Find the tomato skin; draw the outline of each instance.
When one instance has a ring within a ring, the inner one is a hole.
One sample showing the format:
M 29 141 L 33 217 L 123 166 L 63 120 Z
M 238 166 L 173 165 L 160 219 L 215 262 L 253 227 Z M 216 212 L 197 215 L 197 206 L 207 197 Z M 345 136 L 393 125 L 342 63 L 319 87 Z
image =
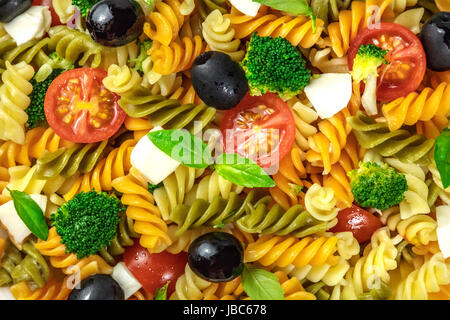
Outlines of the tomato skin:
M 224 138 L 225 151 L 228 153 L 237 153 L 244 157 L 251 158 L 248 154 L 241 152 L 234 143 L 234 139 L 247 130 L 241 129 L 236 125 L 236 120 L 237 116 L 259 105 L 264 105 L 275 110 L 274 114 L 269 116 L 269 119 L 258 124 L 262 129 L 278 129 L 281 133 L 281 137 L 278 148 L 278 153 L 269 153 L 268 155 L 254 159 L 261 167 L 266 168 L 281 161 L 290 151 L 294 143 L 296 130 L 294 118 L 292 112 L 287 104 L 275 94 L 270 93 L 260 96 L 251 96 L 247 93 L 243 100 L 236 107 L 226 111 L 222 120 L 220 129 Z
M 402 61 L 408 64 L 413 64 L 413 72 L 409 74 L 404 80 L 399 83 L 394 83 L 384 79 L 380 75 L 378 78 L 377 101 L 389 102 L 401 97 L 403 97 L 418 89 L 425 76 L 427 65 L 425 51 L 418 37 L 408 29 L 396 23 L 392 23 L 382 22 L 374 28 L 367 27 L 358 33 L 356 37 L 351 43 L 348 52 L 348 60 L 349 70 L 352 71 L 354 59 L 360 46 L 371 43 L 380 46 L 372 41 L 381 35 L 396 36 L 402 38 L 404 42 L 408 43 L 409 47 L 396 51 L 389 51 L 386 58 L 389 62 L 398 61 Z
M 184 274 L 187 261 L 187 253 L 183 252 L 175 255 L 171 254 L 166 251 L 151 254 L 148 250 L 140 245 L 138 240 L 136 240 L 133 246 L 127 248 L 123 256 L 124 262 L 127 267 L 148 293 L 155 294 L 156 290 L 164 286 L 169 280 L 170 282 L 167 292 L 167 299 L 175 290 L 175 285 L 178 278 Z
M 333 227 L 330 231 L 333 232 L 340 232 L 351 231 L 359 243 L 363 243 L 371 239 L 371 237 L 375 231 L 383 226 L 382 222 L 376 217 L 372 214 L 365 210 L 353 204 L 352 207 L 344 209 L 339 212 L 337 217 L 338 221 L 337 225 Z
M 107 90 L 101 82 L 107 75 L 107 71 L 97 68 L 77 68 L 65 72 L 56 77 L 49 87 L 46 94 L 44 104 L 44 109 L 47 121 L 50 127 L 62 138 L 69 141 L 77 143 L 93 143 L 105 140 L 109 138 L 120 129 L 126 117 L 126 113 L 121 108 L 118 103 L 120 96 Z M 93 128 L 89 121 L 93 119 L 91 111 L 97 112 L 98 118 L 100 112 L 92 105 L 91 109 L 84 107 L 79 108 L 71 113 L 73 117 L 72 122 L 67 124 L 62 121 L 65 114 L 60 113 L 59 105 L 59 98 L 63 95 L 70 100 L 67 104 L 72 105 L 77 102 L 72 101 L 82 102 L 86 101 L 90 102 L 92 98 L 105 99 L 105 101 L 96 101 L 104 107 L 102 111 L 109 113 L 105 119 L 95 118 L 103 123 L 97 128 Z M 78 91 L 74 89 L 68 93 L 68 89 L 71 85 L 69 80 L 79 80 Z M 106 92 L 108 100 L 104 97 L 99 96 L 97 91 Z M 75 94 L 76 99 L 73 99 Z
M 62 25 L 62 23 L 59 18 L 54 9 L 52 4 L 52 0 L 33 0 L 32 2 L 32 6 L 48 6 L 50 10 L 52 19 L 51 27 L 52 26 Z

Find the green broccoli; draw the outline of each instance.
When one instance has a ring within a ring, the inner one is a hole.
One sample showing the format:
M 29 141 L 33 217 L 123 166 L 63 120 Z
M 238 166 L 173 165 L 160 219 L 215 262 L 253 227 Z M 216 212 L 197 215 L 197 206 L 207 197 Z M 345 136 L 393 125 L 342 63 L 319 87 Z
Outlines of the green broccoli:
M 259 37 L 256 32 L 251 36 L 246 55 L 242 61 L 242 65 L 249 83 L 250 91 L 251 95 L 261 95 L 267 92 L 274 92 L 285 98 L 289 98 L 298 94 L 310 83 L 311 77 L 311 71 L 306 68 L 306 63 L 298 49 L 287 40 L 281 37 Z
M 72 0 L 72 5 L 76 7 L 80 10 L 82 18 L 87 16 L 89 11 L 96 3 L 100 1 L 101 0 Z
M 129 60 L 128 62 L 132 64 L 133 64 L 135 69 L 141 72 L 143 72 L 143 63 L 145 59 L 149 56 L 147 52 L 152 46 L 152 41 L 146 38 L 143 42 L 139 42 L 140 48 L 140 53 L 138 57 L 134 59 Z
M 374 162 L 360 162 L 360 168 L 347 173 L 351 180 L 350 185 L 356 202 L 365 207 L 370 207 L 382 210 L 387 209 L 399 203 L 405 198 L 404 193 L 408 188 L 405 176 L 386 164 L 378 164 Z
M 56 213 L 51 215 L 50 220 L 55 227 L 57 232 L 61 236 L 62 242 L 66 247 L 66 253 L 75 253 L 79 259 L 95 254 L 110 244 L 117 234 L 117 226 L 120 219 L 118 214 L 126 209 L 117 198 L 104 192 L 89 191 L 79 193 L 71 200 L 61 206 Z
M 149 183 L 148 184 L 148 190 L 152 195 L 154 191 L 159 188 L 163 186 L 163 182 L 160 182 L 160 183 L 156 185 Z
M 373 115 L 377 114 L 376 92 L 377 88 L 378 67 L 383 63 L 388 64 L 388 63 L 385 57 L 389 50 L 384 50 L 372 44 L 367 45 L 361 45 L 354 59 L 352 74 L 354 81 L 358 83 L 364 80 L 365 84 L 365 89 L 362 98 L 362 105 L 369 115 Z

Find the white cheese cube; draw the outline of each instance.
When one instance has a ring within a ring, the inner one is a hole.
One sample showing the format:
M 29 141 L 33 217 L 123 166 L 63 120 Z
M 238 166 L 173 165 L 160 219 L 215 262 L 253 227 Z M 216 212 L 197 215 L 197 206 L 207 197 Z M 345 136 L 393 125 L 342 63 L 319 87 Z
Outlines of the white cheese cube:
M 450 258 L 450 206 L 439 206 L 436 207 L 437 229 L 438 244 L 445 258 Z
M 246 15 L 251 16 L 256 16 L 261 6 L 261 4 L 253 1 L 251 0 L 230 0 L 231 4 L 238 10 Z
M 39 39 L 43 37 L 45 33 L 49 30 L 51 23 L 51 14 L 48 6 L 32 6 L 26 11 L 15 18 L 11 21 L 4 24 L 4 28 L 8 34 L 12 37 L 18 46 L 27 42 L 33 39 Z
M 158 148 L 151 142 L 146 134 L 136 145 L 133 150 L 130 158 L 132 166 L 146 179 L 152 184 L 156 185 L 163 181 L 168 176 L 175 171 L 175 170 L 181 163 L 173 159 Z M 152 131 L 156 131 L 163 130 L 163 127 L 155 127 Z
M 0 300 L 16 300 L 12 294 L 9 287 L 0 287 Z
M 112 278 L 119 284 L 122 289 L 124 293 L 125 299 L 126 300 L 136 292 L 142 287 L 141 285 L 125 265 L 123 262 L 119 262 L 113 269 Z
M 316 79 L 312 79 L 311 83 L 304 89 L 306 95 L 321 119 L 326 119 L 332 117 L 347 106 L 351 98 L 352 92 L 352 79 L 350 74 L 332 73 L 325 73 L 320 75 L 320 77 Z
M 13 242 L 19 245 L 23 244 L 24 240 L 31 234 L 31 232 L 21 219 L 17 213 L 15 209 L 13 201 L 12 200 L 0 206 L 0 221 L 7 230 L 9 234 L 12 238 Z M 29 196 L 39 205 L 43 212 L 45 212 L 47 204 L 47 198 L 45 195 L 33 194 Z

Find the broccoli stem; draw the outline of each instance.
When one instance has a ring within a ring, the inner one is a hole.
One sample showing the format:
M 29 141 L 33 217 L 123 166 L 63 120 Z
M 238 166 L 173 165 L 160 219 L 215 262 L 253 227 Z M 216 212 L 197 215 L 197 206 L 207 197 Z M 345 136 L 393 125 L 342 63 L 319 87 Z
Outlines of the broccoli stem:
M 372 73 L 368 75 L 365 85 L 365 89 L 364 92 L 362 96 L 362 104 L 368 115 L 375 115 L 378 113 L 377 106 L 376 96 L 377 86 L 377 75 L 373 73 Z

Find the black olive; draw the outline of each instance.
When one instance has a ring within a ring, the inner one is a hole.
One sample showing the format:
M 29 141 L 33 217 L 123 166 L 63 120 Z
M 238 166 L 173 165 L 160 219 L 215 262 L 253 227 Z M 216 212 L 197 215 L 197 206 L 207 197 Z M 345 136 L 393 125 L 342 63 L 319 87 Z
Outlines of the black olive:
M 420 38 L 426 52 L 428 68 L 435 71 L 445 71 L 450 69 L 450 12 L 439 12 L 431 17 L 422 27 Z
M 208 105 L 221 110 L 225 110 L 230 109 L 238 105 L 248 91 L 248 82 L 245 76 L 245 72 L 238 63 L 232 60 L 228 55 L 221 52 L 211 51 L 202 54 L 196 58 L 192 67 L 191 72 L 192 82 L 195 90 L 201 99 Z
M 188 263 L 193 272 L 202 278 L 212 282 L 224 282 L 229 281 L 237 277 L 241 274 L 244 267 L 243 260 L 243 247 L 239 240 L 229 233 L 219 232 L 212 232 L 201 236 L 193 241 L 188 250 Z
M 5 23 L 9 22 L 19 15 L 24 12 L 31 7 L 32 0 L 0 0 L 0 22 Z
M 119 285 L 111 276 L 102 274 L 97 274 L 88 277 L 82 281 L 81 281 L 79 289 L 73 289 L 68 298 L 68 300 L 124 300 L 124 293 L 122 289 Z
M 114 47 L 121 46 L 136 40 L 140 35 L 142 31 L 145 18 L 142 8 L 135 0 L 102 0 L 94 5 L 89 11 L 86 23 L 87 28 L 93 40 L 103 45 Z

